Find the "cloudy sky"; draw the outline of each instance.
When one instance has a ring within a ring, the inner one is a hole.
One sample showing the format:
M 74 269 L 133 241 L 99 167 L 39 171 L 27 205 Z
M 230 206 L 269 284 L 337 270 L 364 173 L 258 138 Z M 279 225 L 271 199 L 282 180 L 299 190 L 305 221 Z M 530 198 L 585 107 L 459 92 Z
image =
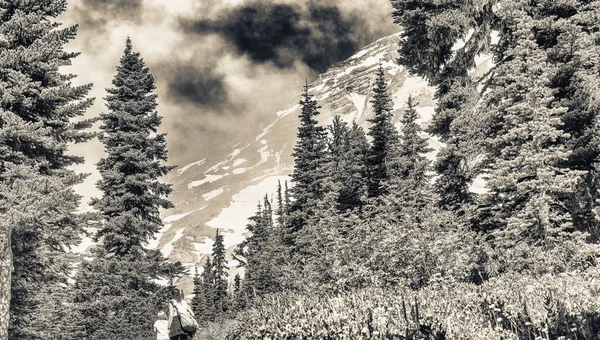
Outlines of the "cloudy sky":
M 87 112 L 90 117 L 104 111 L 104 89 L 110 86 L 117 62 L 123 51 L 126 37 L 130 35 L 135 49 L 141 53 L 157 81 L 160 114 L 164 117 L 162 130 L 168 133 L 169 164 L 182 165 L 213 155 L 228 154 L 234 145 L 255 134 L 261 126 L 273 119 L 274 113 L 286 108 L 302 88 L 305 78 L 312 80 L 333 63 L 344 60 L 369 43 L 399 30 L 391 21 L 389 0 L 71 0 L 67 11 L 59 20 L 67 25 L 80 24 L 79 36 L 68 46 L 70 50 L 83 52 L 68 71 L 79 75 L 77 83 L 94 83 L 91 95 L 96 98 L 95 105 Z M 94 173 L 94 164 L 102 155 L 102 146 L 95 141 L 73 147 L 72 152 L 86 156 L 87 162 L 77 170 Z M 95 194 L 93 184 L 98 177 L 94 175 L 78 189 L 87 197 Z

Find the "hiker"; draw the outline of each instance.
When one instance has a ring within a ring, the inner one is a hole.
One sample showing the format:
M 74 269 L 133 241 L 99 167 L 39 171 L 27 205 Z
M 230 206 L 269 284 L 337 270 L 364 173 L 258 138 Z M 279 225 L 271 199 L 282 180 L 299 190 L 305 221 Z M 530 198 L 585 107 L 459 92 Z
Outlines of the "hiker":
M 156 334 L 157 338 L 155 339 L 160 340 L 169 340 L 169 324 L 167 318 L 167 316 L 164 311 L 160 311 L 157 316 L 157 320 L 154 324 L 154 330 Z
M 192 340 L 195 334 L 198 325 L 193 312 L 191 308 L 183 298 L 183 292 L 177 288 L 172 289 L 172 298 L 169 303 L 169 316 L 168 320 L 169 328 L 169 334 L 170 340 Z

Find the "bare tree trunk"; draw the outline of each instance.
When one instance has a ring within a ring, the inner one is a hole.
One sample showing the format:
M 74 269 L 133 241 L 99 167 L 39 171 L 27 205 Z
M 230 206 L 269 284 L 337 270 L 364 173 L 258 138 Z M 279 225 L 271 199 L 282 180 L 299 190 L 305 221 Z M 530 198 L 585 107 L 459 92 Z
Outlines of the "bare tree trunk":
M 0 231 L 0 339 L 8 339 L 8 332 L 10 321 L 10 311 L 11 289 L 12 261 L 11 236 L 9 227 L 5 225 L 4 230 Z

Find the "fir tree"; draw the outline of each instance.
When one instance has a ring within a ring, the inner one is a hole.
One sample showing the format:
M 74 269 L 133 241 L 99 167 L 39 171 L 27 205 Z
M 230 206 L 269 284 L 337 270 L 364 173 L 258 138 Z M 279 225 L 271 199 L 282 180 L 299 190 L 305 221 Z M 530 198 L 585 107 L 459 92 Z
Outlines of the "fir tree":
M 76 75 L 60 74 L 60 67 L 69 64 L 78 54 L 65 51 L 64 46 L 77 35 L 77 26 L 61 28 L 55 20 L 66 8 L 63 0 L 53 0 L 40 3 L 5 1 L 0 4 L 0 33 L 1 37 L 0 80 L 2 87 L 0 94 L 0 189 L 0 211 L 2 223 L 0 227 L 0 249 L 3 261 L 0 266 L 0 338 L 32 338 L 41 337 L 32 329 L 31 316 L 43 313 L 35 295 L 43 287 L 64 283 L 71 268 L 62 260 L 65 249 L 78 242 L 82 217 L 74 214 L 80 199 L 73 192 L 71 187 L 84 179 L 66 168 L 84 160 L 66 153 L 68 143 L 77 143 L 87 141 L 92 135 L 83 131 L 91 125 L 90 121 L 73 122 L 75 118 L 80 118 L 94 100 L 86 97 L 92 85 L 74 86 L 70 82 Z M 22 195 L 27 200 L 37 196 L 25 210 L 15 210 L 18 205 L 5 203 L 13 200 Z
M 233 288 L 233 292 L 236 296 L 240 293 L 241 289 L 241 278 L 238 272 L 237 272 L 234 278 Z
M 283 226 L 285 225 L 285 212 L 286 208 L 284 204 L 284 200 L 282 190 L 281 182 L 279 179 L 278 183 L 277 192 L 277 209 L 276 213 L 277 217 L 276 219 L 279 230 L 279 233 L 282 233 Z
M 428 147 L 428 139 L 421 136 L 422 130 L 417 121 L 419 117 L 414 105 L 413 98 L 409 96 L 407 103 L 407 107 L 401 120 L 402 126 L 401 144 L 398 149 L 398 160 L 396 161 L 399 165 L 395 170 L 397 171 L 387 183 L 389 185 L 388 192 L 393 194 L 402 196 L 401 201 L 408 200 L 415 204 L 426 195 L 423 193 L 428 189 L 429 183 L 429 177 L 427 173 L 429 169 L 430 162 L 424 155 L 433 150 Z M 405 201 L 401 205 L 406 205 L 409 203 Z
M 95 237 L 102 240 L 102 246 L 106 251 L 120 256 L 142 251 L 142 246 L 158 232 L 162 225 L 159 214 L 159 208 L 169 208 L 173 205 L 165 198 L 172 190 L 170 185 L 157 181 L 174 167 L 161 164 L 167 157 L 165 134 L 156 133 L 162 119 L 156 110 L 155 82 L 139 53 L 133 52 L 131 41 L 128 37 L 124 54 L 117 69 L 117 74 L 113 81 L 114 88 L 108 89 L 107 103 L 110 113 L 101 115 L 103 124 L 101 128 L 104 132 L 100 139 L 105 145 L 108 156 L 97 164 L 103 179 L 97 184 L 104 194 L 101 199 L 92 201 L 93 206 L 105 215 L 106 223 Z
M 242 264 L 245 269 L 244 293 L 250 297 L 261 296 L 278 290 L 277 276 L 275 272 L 275 259 L 278 257 L 276 244 L 280 242 L 278 236 L 273 234 L 270 222 L 272 219 L 272 211 L 268 208 L 269 204 L 266 195 L 263 203 L 265 208 L 259 203 L 256 214 L 249 218 L 249 223 L 246 228 L 252 234 L 243 241 L 235 250 L 236 257 Z
M 321 180 L 323 176 L 322 170 L 326 155 L 326 132 L 315 119 L 319 114 L 317 103 L 309 93 L 307 84 L 300 104 L 302 108 L 300 115 L 300 126 L 298 130 L 298 137 L 293 154 L 295 162 L 292 177 L 294 187 L 290 190 L 293 200 L 289 206 L 289 220 L 286 226 L 285 244 L 294 245 L 294 235 L 303 227 L 314 212 L 314 206 L 322 197 L 323 193 Z
M 355 122 L 353 122 L 345 139 L 346 151 L 342 158 L 343 158 L 346 170 L 349 176 L 346 181 L 346 185 L 341 189 L 338 201 L 341 211 L 363 207 L 368 191 L 368 165 L 367 161 L 369 146 L 364 130 Z
M 548 63 L 546 54 L 540 47 L 533 34 L 536 21 L 524 11 L 505 12 L 513 24 L 514 45 L 506 50 L 508 61 L 501 65 L 487 99 L 498 104 L 490 113 L 503 129 L 492 142 L 493 154 L 498 156 L 489 175 L 490 196 L 497 197 L 501 204 L 495 215 L 500 227 L 495 233 L 496 238 L 494 242 L 503 252 L 503 258 L 508 268 L 518 270 L 556 271 L 561 269 L 545 255 L 547 250 L 563 252 L 560 267 L 572 262 L 579 263 L 581 252 L 585 254 L 585 248 L 581 244 L 582 235 L 573 231 L 572 219 L 560 198 L 574 191 L 581 172 L 560 166 L 563 159 L 567 159 L 571 152 L 563 142 L 569 136 L 561 130 L 561 116 L 567 110 L 552 106 L 553 91 L 548 87 L 552 69 Z
M 354 122 L 350 128 L 347 123 L 343 122 L 339 116 L 335 116 L 333 122 L 329 127 L 330 135 L 328 150 L 327 177 L 332 181 L 331 186 L 326 190 L 333 190 L 337 191 L 337 203 L 335 204 L 339 211 L 345 211 L 361 207 L 366 196 L 367 183 L 366 182 L 366 160 L 368 149 L 368 143 L 363 129 Z
M 217 230 L 212 254 L 213 261 L 212 265 L 213 271 L 213 277 L 212 296 L 216 315 L 214 316 L 217 318 L 221 317 L 229 308 L 228 303 L 228 264 L 226 258 L 223 235 Z
M 480 96 L 487 88 L 487 83 L 493 75 L 491 71 L 475 81 L 471 80 L 469 72 L 475 65 L 475 58 L 482 53 L 489 53 L 491 49 L 491 37 L 493 30 L 500 30 L 503 25 L 496 15 L 494 3 L 490 2 L 475 6 L 465 1 L 450 2 L 430 7 L 427 1 L 418 1 L 415 9 L 414 2 L 395 0 L 391 2 L 394 8 L 393 20 L 403 28 L 399 51 L 400 55 L 398 62 L 406 67 L 413 73 L 428 79 L 430 84 L 436 87 L 436 96 L 438 103 L 428 132 L 437 137 L 446 144 L 438 154 L 434 168 L 439 176 L 434 186 L 439 200 L 437 206 L 463 214 L 466 207 L 475 200 L 469 189 L 470 184 L 481 172 L 483 165 L 483 140 L 488 136 L 477 133 L 484 130 L 481 123 L 482 115 L 472 116 Z M 502 47 L 496 45 L 496 52 L 502 51 Z M 462 42 L 462 48 L 453 48 Z
M 216 316 L 216 313 L 214 301 L 214 268 L 210 257 L 207 257 L 206 261 L 203 267 L 202 277 L 203 296 L 203 300 L 204 300 L 202 304 L 201 313 L 197 315 L 201 322 L 214 321 Z
M 284 208 L 284 213 L 286 216 L 286 218 L 289 218 L 289 214 L 291 205 L 291 196 L 290 191 L 288 187 L 288 182 L 286 179 L 284 187 L 284 204 L 285 210 Z M 286 223 L 288 222 L 286 219 Z
M 161 289 L 155 280 L 174 275 L 172 266 L 168 266 L 159 250 L 149 250 L 144 247 L 162 226 L 159 209 L 173 207 L 166 197 L 171 191 L 171 186 L 159 181 L 172 167 L 161 164 L 167 157 L 165 135 L 156 132 L 162 121 L 156 110 L 155 81 L 138 52 L 133 52 L 131 41 L 127 39 L 124 54 L 121 58 L 113 83 L 114 87 L 107 90 L 109 94 L 106 98 L 109 113 L 101 115 L 103 133 L 100 138 L 108 154 L 97 165 L 102 177 L 97 185 L 104 195 L 99 199 L 94 199 L 91 204 L 100 212 L 104 223 L 95 236 L 99 244 L 94 254 L 96 258 L 82 266 L 78 279 L 77 301 L 84 317 L 81 321 L 88 336 L 94 338 L 112 338 L 129 334 L 133 337 L 151 334 L 153 317 L 159 309 Z M 112 287 L 108 291 L 101 287 Z
M 195 274 L 193 280 L 194 287 L 193 290 L 193 297 L 191 301 L 191 307 L 196 317 L 200 323 L 200 318 L 203 312 L 202 304 L 204 303 L 204 289 L 202 279 L 198 271 L 197 266 L 195 269 Z
M 399 146 L 399 137 L 396 129 L 392 122 L 392 111 L 391 100 L 386 82 L 384 69 L 381 64 L 378 69 L 371 104 L 373 105 L 374 117 L 368 121 L 372 124 L 368 133 L 372 138 L 371 146 L 367 156 L 369 187 L 369 197 L 380 197 L 386 193 L 383 183 L 391 177 L 392 168 L 397 165 L 394 160 L 397 160 L 397 149 Z
M 264 204 L 263 215 L 262 217 L 268 233 L 271 234 L 273 233 L 274 222 L 273 219 L 273 213 L 272 206 L 268 198 L 268 194 L 265 194 L 264 201 L 263 199 Z
M 598 127 L 598 88 L 597 84 L 599 61 L 597 57 L 599 50 L 598 45 L 589 42 L 594 41 L 594 28 L 598 25 L 596 2 L 577 1 L 569 6 L 567 10 L 563 10 L 560 17 L 556 17 L 556 4 L 545 3 L 537 8 L 539 15 L 547 18 L 546 22 L 552 20 L 552 26 L 544 23 L 535 31 L 538 39 L 547 50 L 548 60 L 556 69 L 550 80 L 549 87 L 554 90 L 554 99 L 552 105 L 569 109 L 562 116 L 562 130 L 570 135 L 566 145 L 572 152 L 565 166 L 575 170 L 584 171 L 575 192 L 563 199 L 573 219 L 575 229 L 591 233 L 591 241 L 600 240 L 600 225 L 593 212 L 597 207 L 600 179 L 596 160 L 600 151 L 597 135 Z

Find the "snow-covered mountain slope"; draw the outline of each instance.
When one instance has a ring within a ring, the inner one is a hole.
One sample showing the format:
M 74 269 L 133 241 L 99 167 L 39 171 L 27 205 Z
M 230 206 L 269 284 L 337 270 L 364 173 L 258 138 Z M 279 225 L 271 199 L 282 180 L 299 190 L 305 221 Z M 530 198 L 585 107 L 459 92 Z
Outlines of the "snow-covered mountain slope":
M 272 123 L 258 131 L 255 138 L 239 143 L 228 156 L 202 159 L 184 166 L 173 172 L 167 179 L 173 186 L 172 200 L 176 208 L 164 212 L 164 228 L 153 246 L 159 247 L 171 260 L 180 260 L 191 267 L 200 260 L 202 256 L 211 252 L 212 240 L 217 227 L 224 232 L 226 246 L 230 249 L 245 237 L 245 227 L 248 217 L 254 214 L 257 204 L 266 193 L 275 194 L 278 180 L 285 181 L 291 173 L 293 165 L 292 152 L 296 138 L 301 87 L 297 98 L 287 109 L 274 113 Z M 339 115 L 348 122 L 355 120 L 366 129 L 368 125 L 367 119 L 372 115 L 370 101 L 376 70 L 380 62 L 384 66 L 394 102 L 394 121 L 400 121 L 409 94 L 418 102 L 417 110 L 421 117 L 420 122 L 425 127 L 430 121 L 434 112 L 434 89 L 428 86 L 426 80 L 411 75 L 394 61 L 397 57 L 398 34 L 378 40 L 347 60 L 334 65 L 310 85 L 310 91 L 322 106 L 320 120 L 322 124 L 329 124 L 335 115 Z M 475 73 L 483 73 L 491 62 L 490 58 L 480 57 Z M 439 150 L 439 142 L 431 138 L 431 146 Z

